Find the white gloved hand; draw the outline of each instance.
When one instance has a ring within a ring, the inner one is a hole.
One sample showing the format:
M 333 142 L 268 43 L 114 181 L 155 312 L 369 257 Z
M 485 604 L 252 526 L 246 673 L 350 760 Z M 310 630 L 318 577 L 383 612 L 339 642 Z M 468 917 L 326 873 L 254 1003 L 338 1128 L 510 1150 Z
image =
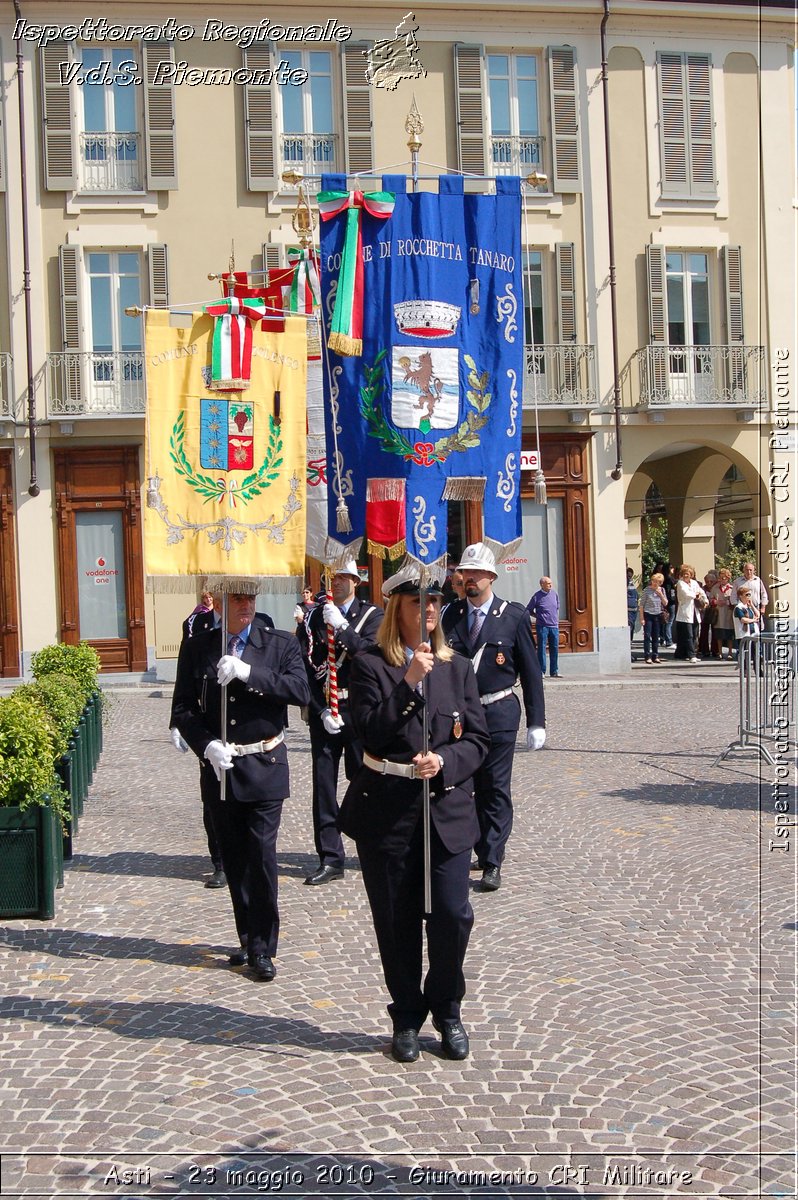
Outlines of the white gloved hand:
M 343 720 L 339 717 L 334 717 L 330 709 L 326 708 L 320 713 L 323 726 L 327 733 L 331 735 L 336 735 L 341 733 L 343 726 Z
M 223 686 L 236 679 L 246 682 L 249 678 L 251 671 L 250 665 L 234 655 L 225 655 L 220 658 L 217 667 L 217 682 Z
M 294 619 L 297 624 L 303 623 L 304 619 L 304 611 L 301 605 L 297 604 L 293 612 Z
M 327 624 L 337 631 L 348 627 L 348 622 L 337 606 L 330 602 L 326 602 L 323 608 L 323 618 L 326 624 Z
M 536 751 L 540 750 L 544 747 L 546 739 L 546 732 L 544 728 L 538 727 L 529 727 L 526 732 L 527 749 Z
M 233 767 L 233 760 L 235 753 L 234 747 L 217 739 L 208 743 L 204 753 L 205 758 L 210 762 L 216 776 L 217 780 L 221 781 L 223 771 L 227 771 Z
M 188 745 L 183 738 L 179 730 L 175 727 L 171 727 L 170 730 L 171 741 L 175 749 L 183 753 L 187 753 L 189 749 Z

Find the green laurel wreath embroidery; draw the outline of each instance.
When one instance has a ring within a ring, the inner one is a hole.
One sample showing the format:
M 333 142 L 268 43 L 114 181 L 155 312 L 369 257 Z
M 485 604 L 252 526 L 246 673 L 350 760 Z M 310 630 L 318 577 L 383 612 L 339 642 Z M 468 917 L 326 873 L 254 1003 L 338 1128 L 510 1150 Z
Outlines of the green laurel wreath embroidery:
M 467 399 L 474 411 L 469 411 L 456 432 L 437 441 L 426 465 L 436 462 L 444 463 L 451 453 L 464 452 L 480 444 L 479 432 L 490 420 L 487 414 L 493 395 L 488 391 L 489 375 L 486 371 L 480 374 L 472 357 L 464 354 L 463 359 L 469 368 Z M 415 458 L 415 447 L 389 420 L 378 404 L 384 389 L 384 373 L 382 365 L 388 351 L 380 350 L 372 367 L 364 363 L 365 384 L 360 388 L 360 410 L 368 425 L 370 435 L 380 440 L 383 449 L 408 459 Z
M 260 467 L 242 479 L 235 492 L 236 498 L 247 502 L 265 490 L 279 476 L 279 467 L 283 464 L 281 430 L 270 413 L 269 418 L 269 437 L 266 455 Z M 174 425 L 170 439 L 170 457 L 177 471 L 196 492 L 205 498 L 204 502 L 221 497 L 217 479 L 196 470 L 187 457 L 184 446 L 185 434 L 185 413 L 181 411 Z

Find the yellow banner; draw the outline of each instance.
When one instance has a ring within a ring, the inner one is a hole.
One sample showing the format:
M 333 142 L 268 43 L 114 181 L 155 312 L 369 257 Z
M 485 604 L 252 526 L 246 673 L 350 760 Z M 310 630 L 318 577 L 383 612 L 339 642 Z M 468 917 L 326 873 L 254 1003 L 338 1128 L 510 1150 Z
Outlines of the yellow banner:
M 261 590 L 298 590 L 304 575 L 306 520 L 306 322 L 301 318 L 286 318 L 284 333 L 265 333 L 257 322 L 252 332 L 250 387 L 233 393 L 210 390 L 212 317 L 195 313 L 191 327 L 173 328 L 167 311 L 147 310 L 145 318 L 145 352 L 147 395 L 147 502 L 144 526 L 145 566 L 151 589 L 158 591 L 193 590 L 197 575 L 223 581 L 228 590 L 237 578 L 261 580 Z

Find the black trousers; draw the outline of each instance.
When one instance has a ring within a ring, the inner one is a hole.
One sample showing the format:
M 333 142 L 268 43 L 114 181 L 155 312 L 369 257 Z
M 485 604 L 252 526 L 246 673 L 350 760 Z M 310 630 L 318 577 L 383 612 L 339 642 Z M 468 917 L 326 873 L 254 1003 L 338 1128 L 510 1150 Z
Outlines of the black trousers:
M 283 800 L 265 800 L 254 803 L 242 803 L 230 798 L 222 802 L 217 791 L 207 781 L 204 788 L 218 840 L 231 897 L 237 931 L 241 944 L 246 946 L 250 958 L 264 954 L 272 957 L 276 954 L 279 934 L 278 881 L 276 845 L 282 811 Z
M 371 909 L 385 980 L 392 1001 L 387 1007 L 395 1029 L 420 1028 L 430 1011 L 437 1020 L 458 1019 L 465 988 L 463 964 L 474 917 L 468 893 L 470 849 L 454 855 L 447 851 L 433 826 L 431 832 L 432 913 L 425 918 L 423 876 L 423 827 L 420 819 L 409 844 L 386 852 L 363 839 L 356 842 L 362 873 Z M 423 931 L 426 923 L 428 970 L 422 984 Z
M 674 659 L 687 660 L 695 657 L 695 632 L 693 622 L 683 622 L 677 620 L 674 624 L 674 628 L 676 632 L 676 649 L 674 655 Z
M 347 779 L 353 779 L 362 766 L 362 749 L 359 742 L 353 739 L 350 726 L 337 735 L 328 734 L 318 716 L 312 712 L 309 717 L 309 727 L 312 755 L 312 808 L 315 848 L 321 865 L 343 867 L 345 856 L 344 846 L 337 824 L 339 813 L 337 790 L 340 761 L 343 754 Z
M 203 817 L 203 822 L 206 835 L 209 855 L 211 859 L 214 871 L 219 871 L 222 867 L 221 853 L 219 849 L 217 836 L 213 823 L 213 819 L 211 809 L 209 804 L 204 798 L 202 803 Z
M 513 820 L 513 808 L 511 794 L 511 781 L 516 738 L 516 733 L 512 731 L 498 731 L 491 734 L 491 743 L 489 752 L 474 776 L 476 809 L 480 828 L 480 837 L 475 847 L 476 855 L 481 868 L 501 867 L 504 858 L 506 845 L 512 830 Z

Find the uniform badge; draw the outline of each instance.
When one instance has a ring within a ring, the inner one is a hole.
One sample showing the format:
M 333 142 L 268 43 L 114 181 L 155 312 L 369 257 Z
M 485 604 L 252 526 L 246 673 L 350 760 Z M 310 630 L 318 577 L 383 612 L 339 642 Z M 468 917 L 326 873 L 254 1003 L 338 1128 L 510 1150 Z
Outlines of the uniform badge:
M 453 716 L 454 720 L 453 731 L 453 735 L 455 739 L 459 739 L 462 735 L 463 729 L 459 713 L 454 711 Z
M 502 665 L 507 661 L 503 652 L 499 651 L 496 657 L 496 661 L 497 665 Z

